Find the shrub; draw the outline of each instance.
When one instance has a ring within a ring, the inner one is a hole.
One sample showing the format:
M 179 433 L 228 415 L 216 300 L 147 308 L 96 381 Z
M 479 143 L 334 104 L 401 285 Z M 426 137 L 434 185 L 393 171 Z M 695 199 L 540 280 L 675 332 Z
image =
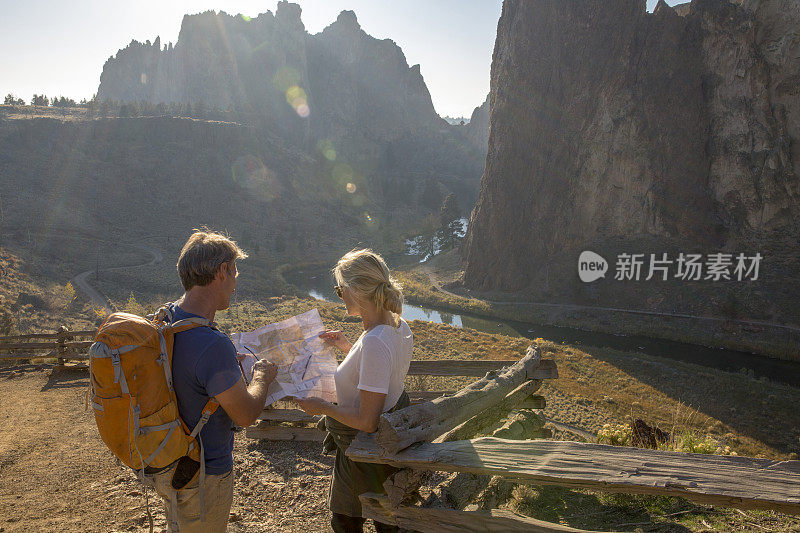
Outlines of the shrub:
M 659 449 L 692 453 L 723 455 L 737 455 L 737 453 L 731 450 L 729 446 L 719 443 L 709 435 L 702 436 L 686 429 L 682 434 L 676 436 L 669 442 L 659 447 Z
M 64 287 L 63 292 L 65 301 L 67 306 L 71 306 L 77 302 L 77 294 L 75 288 L 69 281 Z
M 658 449 L 662 450 L 704 454 L 727 455 L 738 455 L 730 447 L 719 442 L 710 435 L 702 435 L 686 428 L 682 433 L 677 434 L 673 433 L 672 437 L 666 442 L 658 445 Z M 605 424 L 597 435 L 598 443 L 619 446 L 632 446 L 632 427 L 627 424 Z
M 4 307 L 0 306 L 0 335 L 10 335 L 12 332 L 14 323 L 13 319 L 13 315 Z
M 605 424 L 602 429 L 598 432 L 598 443 L 619 446 L 626 446 L 630 445 L 632 435 L 632 431 L 630 426 L 626 424 Z
M 146 314 L 145 307 L 138 302 L 135 297 L 133 292 L 131 291 L 128 299 L 123 309 L 125 312 L 142 316 Z

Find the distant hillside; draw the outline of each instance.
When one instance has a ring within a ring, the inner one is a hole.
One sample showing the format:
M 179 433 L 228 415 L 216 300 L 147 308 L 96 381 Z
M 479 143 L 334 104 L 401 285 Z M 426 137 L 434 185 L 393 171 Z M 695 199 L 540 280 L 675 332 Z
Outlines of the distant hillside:
M 96 247 L 81 241 L 63 240 L 63 235 L 83 235 L 114 241 L 133 242 L 146 237 L 163 237 L 165 257 L 169 258 L 154 275 L 160 282 L 134 283 L 124 290 L 159 292 L 175 288 L 174 264 L 180 244 L 192 229 L 203 225 L 229 231 L 252 254 L 250 273 L 257 265 L 262 271 L 258 286 L 268 292 L 274 287 L 273 269 L 284 262 L 329 260 L 362 241 L 380 248 L 399 248 L 402 228 L 413 225 L 413 214 L 390 219 L 383 208 L 358 191 L 351 193 L 339 187 L 320 170 L 325 164 L 297 149 L 287 148 L 282 141 L 254 128 L 240 124 L 167 117 L 81 120 L 73 116 L 68 121 L 55 118 L 5 119 L 0 115 L 0 203 L 2 244 L 26 244 L 26 262 L 39 274 L 63 284 L 80 270 L 93 266 Z M 113 258 L 103 258 L 103 265 L 113 263 Z
M 332 163 L 332 178 L 359 186 L 358 179 L 369 187 L 371 197 L 392 206 L 417 204 L 424 183 L 432 180 L 443 195 L 455 191 L 461 205 L 471 206 L 476 198 L 485 156 L 485 147 L 476 151 L 463 132 L 437 116 L 419 66 L 409 66 L 402 51 L 393 41 L 376 39 L 363 32 L 353 11 L 343 11 L 335 22 L 314 36 L 305 31 L 299 5 L 281 1 L 274 15 L 270 11 L 253 18 L 210 12 L 184 16 L 177 44 L 162 45 L 159 38 L 143 44 L 135 41 L 105 63 L 98 91 L 98 100 L 162 103 L 186 102 L 249 114 L 248 123 L 311 155 L 321 153 Z

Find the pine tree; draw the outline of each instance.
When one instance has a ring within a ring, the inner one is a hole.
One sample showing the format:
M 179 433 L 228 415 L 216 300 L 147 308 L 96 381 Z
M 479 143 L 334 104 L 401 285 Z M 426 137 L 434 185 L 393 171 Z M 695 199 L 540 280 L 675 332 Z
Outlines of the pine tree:
M 456 246 L 461 236 L 460 210 L 455 195 L 451 192 L 445 199 L 441 207 L 439 217 L 440 227 L 440 245 L 442 249 L 450 249 Z

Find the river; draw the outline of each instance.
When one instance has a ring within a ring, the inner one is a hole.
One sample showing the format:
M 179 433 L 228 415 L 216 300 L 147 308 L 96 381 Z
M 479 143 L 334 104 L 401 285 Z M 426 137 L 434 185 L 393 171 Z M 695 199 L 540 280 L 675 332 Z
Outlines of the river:
M 456 327 L 465 327 L 488 333 L 535 338 L 540 337 L 551 341 L 582 347 L 605 347 L 687 362 L 733 372 L 746 371 L 756 377 L 764 377 L 772 381 L 800 387 L 800 362 L 779 360 L 742 351 L 715 348 L 642 336 L 625 336 L 557 326 L 535 324 L 449 312 L 445 310 L 406 303 L 403 307 L 403 317 L 408 321 L 416 319 L 446 324 Z M 331 275 L 324 271 L 304 271 L 298 270 L 287 275 L 286 280 L 315 298 L 326 301 L 339 302 L 333 290 L 334 282 Z

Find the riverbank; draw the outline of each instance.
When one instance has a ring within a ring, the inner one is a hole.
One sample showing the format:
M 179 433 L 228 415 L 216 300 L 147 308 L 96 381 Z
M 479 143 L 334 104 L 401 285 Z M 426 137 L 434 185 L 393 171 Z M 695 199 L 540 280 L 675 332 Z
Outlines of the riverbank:
M 713 320 L 620 311 L 606 308 L 593 308 L 578 306 L 508 302 L 509 295 L 481 295 L 480 299 L 467 293 L 459 286 L 460 266 L 455 250 L 434 258 L 423 265 L 409 264 L 393 273 L 403 283 L 405 295 L 410 303 L 443 309 L 456 313 L 467 313 L 484 317 L 579 329 L 617 335 L 649 337 L 709 347 L 741 351 L 789 361 L 800 361 L 800 332 L 791 329 L 770 327 L 756 324 L 739 324 L 732 321 Z M 503 304 L 494 303 L 492 299 L 503 296 Z

